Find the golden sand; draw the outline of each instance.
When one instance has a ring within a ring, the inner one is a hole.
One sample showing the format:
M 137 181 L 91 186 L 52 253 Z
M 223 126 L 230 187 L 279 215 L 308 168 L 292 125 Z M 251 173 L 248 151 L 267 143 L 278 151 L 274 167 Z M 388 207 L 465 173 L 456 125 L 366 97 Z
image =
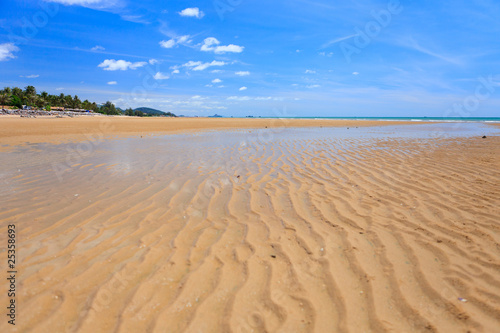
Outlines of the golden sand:
M 18 235 L 18 332 L 464 332 L 496 332 L 500 326 L 500 136 L 482 138 L 424 140 L 420 139 L 301 139 L 237 142 L 219 148 L 201 147 L 194 153 L 181 145 L 153 145 L 149 140 L 130 155 L 139 158 L 114 160 L 107 151 L 112 143 L 103 143 L 86 159 L 67 167 L 71 170 L 58 176 L 44 156 L 64 165 L 64 154 L 34 147 L 20 147 L 23 158 L 8 154 L 20 169 L 3 176 L 0 242 L 5 245 L 6 225 L 16 223 Z M 7 304 L 6 283 L 0 283 L 0 304 Z M 7 332 L 6 318 L 0 320 L 0 331 Z M 24 162 L 30 156 L 37 162 Z M 130 147 L 121 148 L 124 156 Z
M 0 143 L 6 145 L 16 145 L 25 143 L 58 142 L 86 140 L 88 134 L 101 133 L 107 136 L 118 136 L 175 133 L 190 131 L 225 129 L 262 128 L 316 127 L 322 126 L 327 127 L 356 127 L 414 124 L 416 122 L 388 121 L 340 120 L 324 119 L 295 119 L 223 118 L 162 118 L 112 117 L 97 115 L 93 116 L 83 116 L 72 118 L 21 118 L 17 116 L 0 116 Z

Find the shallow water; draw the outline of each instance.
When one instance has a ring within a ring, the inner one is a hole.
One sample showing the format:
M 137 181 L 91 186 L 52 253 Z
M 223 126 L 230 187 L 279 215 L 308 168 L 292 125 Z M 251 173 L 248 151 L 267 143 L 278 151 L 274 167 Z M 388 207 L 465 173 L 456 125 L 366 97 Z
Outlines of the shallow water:
M 360 331 L 412 331 L 435 326 L 438 331 L 455 331 L 462 326 L 463 311 L 455 308 L 457 297 L 472 299 L 474 295 L 490 308 L 498 305 L 486 295 L 498 292 L 495 233 L 498 228 L 498 171 L 480 136 L 499 135 L 498 129 L 480 124 L 466 123 L 362 128 L 299 128 L 222 131 L 100 140 L 98 136 L 83 142 L 60 144 L 33 144 L 0 153 L 0 223 L 17 225 L 19 232 L 19 302 L 24 310 L 21 331 L 152 331 L 172 327 L 172 331 L 250 331 L 265 327 L 269 331 L 332 332 L 352 326 Z M 488 312 L 472 308 L 467 328 L 484 326 L 486 331 L 499 323 Z M 0 286 L 0 303 L 4 305 L 5 285 Z M 455 138 L 475 137 L 464 144 Z

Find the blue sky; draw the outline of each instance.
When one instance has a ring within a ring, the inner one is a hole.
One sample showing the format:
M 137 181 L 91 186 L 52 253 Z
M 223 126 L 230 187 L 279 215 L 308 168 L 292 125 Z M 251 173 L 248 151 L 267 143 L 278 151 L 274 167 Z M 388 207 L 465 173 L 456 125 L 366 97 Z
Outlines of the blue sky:
M 127 0 L 16 0 L 0 3 L 0 86 L 33 86 L 53 94 L 65 93 L 98 102 L 112 101 L 121 108 L 146 106 L 189 116 L 219 114 L 229 116 L 387 116 L 500 116 L 500 2 L 496 0 L 390 1 L 358 0 L 348 1 L 296 0 L 135 1 Z

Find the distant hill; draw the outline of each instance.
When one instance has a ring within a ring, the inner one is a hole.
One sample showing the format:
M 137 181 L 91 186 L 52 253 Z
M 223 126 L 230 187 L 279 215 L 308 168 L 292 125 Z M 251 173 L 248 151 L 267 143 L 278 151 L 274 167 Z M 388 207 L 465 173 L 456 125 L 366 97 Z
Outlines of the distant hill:
M 134 111 L 140 111 L 147 114 L 161 116 L 177 117 L 176 115 L 170 112 L 166 112 L 159 110 L 151 108 L 143 107 L 138 108 L 134 109 Z

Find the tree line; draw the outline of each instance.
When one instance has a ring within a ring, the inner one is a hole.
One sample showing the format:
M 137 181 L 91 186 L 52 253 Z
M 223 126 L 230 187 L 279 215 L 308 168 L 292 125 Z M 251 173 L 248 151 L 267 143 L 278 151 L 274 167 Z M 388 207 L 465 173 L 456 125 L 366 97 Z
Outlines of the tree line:
M 87 100 L 81 101 L 77 95 L 72 96 L 62 93 L 58 95 L 51 95 L 44 91 L 37 94 L 36 88 L 33 86 L 27 86 L 24 90 L 18 87 L 6 87 L 0 91 L 0 105 L 7 106 L 13 106 L 21 109 L 23 105 L 40 108 L 49 111 L 51 107 L 59 107 L 90 110 L 96 112 L 111 115 L 118 115 L 122 114 L 121 110 L 115 107 L 113 103 L 109 101 L 102 105 Z M 131 116 L 148 116 L 140 111 L 135 111 L 131 109 L 127 109 L 124 114 Z

